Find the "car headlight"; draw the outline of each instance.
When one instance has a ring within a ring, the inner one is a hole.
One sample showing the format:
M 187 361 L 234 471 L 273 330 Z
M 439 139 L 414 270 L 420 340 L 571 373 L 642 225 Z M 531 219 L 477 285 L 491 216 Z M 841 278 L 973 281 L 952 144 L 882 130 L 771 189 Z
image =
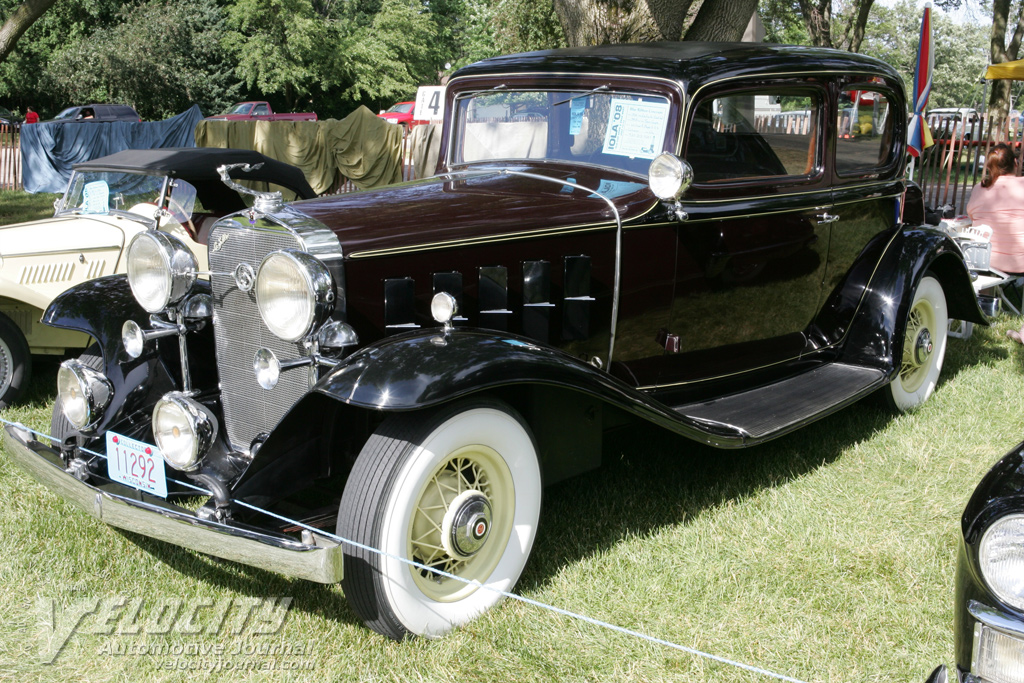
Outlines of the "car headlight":
M 194 254 L 178 239 L 165 233 L 154 231 L 146 231 L 135 236 L 129 245 L 127 255 L 128 280 L 135 298 L 147 312 L 156 313 L 181 300 L 189 291 L 197 277 L 198 265 Z
M 61 364 L 57 377 L 57 389 L 64 415 L 74 428 L 80 431 L 91 431 L 97 424 L 113 393 L 111 384 L 103 374 L 75 360 L 68 360 Z
M 197 468 L 215 440 L 218 432 L 218 422 L 208 408 L 178 392 L 165 394 L 157 403 L 153 412 L 153 431 L 156 444 L 167 463 L 178 470 L 189 471 Z
M 983 578 L 995 595 L 1005 603 L 1017 609 L 1024 610 L 1024 514 L 1013 514 L 1000 518 L 988 528 L 982 537 L 979 548 L 979 564 Z
M 263 260 L 258 271 L 256 281 L 256 298 L 261 317 L 269 329 L 278 337 L 287 341 L 298 341 L 307 335 L 333 312 L 335 298 L 332 278 L 324 263 L 304 252 L 292 249 L 270 252 Z

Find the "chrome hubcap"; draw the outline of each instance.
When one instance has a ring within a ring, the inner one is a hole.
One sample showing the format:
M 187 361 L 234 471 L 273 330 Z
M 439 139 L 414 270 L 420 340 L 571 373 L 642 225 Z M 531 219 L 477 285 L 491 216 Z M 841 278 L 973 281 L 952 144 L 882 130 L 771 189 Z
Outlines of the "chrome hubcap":
M 933 342 L 930 332 L 926 327 L 919 331 L 914 347 L 914 357 L 915 363 L 919 366 L 925 365 L 928 361 L 933 351 Z
M 492 510 L 487 497 L 477 490 L 469 490 L 461 493 L 453 500 L 443 518 L 441 539 L 445 550 L 454 557 L 467 558 L 477 553 L 485 544 L 491 528 Z

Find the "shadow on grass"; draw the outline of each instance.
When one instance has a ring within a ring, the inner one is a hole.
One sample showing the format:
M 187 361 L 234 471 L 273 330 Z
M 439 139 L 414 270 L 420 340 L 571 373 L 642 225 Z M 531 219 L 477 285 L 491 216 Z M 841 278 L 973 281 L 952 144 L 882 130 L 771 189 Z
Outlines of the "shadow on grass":
M 519 585 L 523 590 L 541 587 L 565 564 L 579 561 L 609 548 L 629 536 L 647 536 L 663 528 L 684 523 L 731 500 L 741 499 L 767 488 L 778 486 L 837 460 L 846 448 L 885 427 L 893 417 L 870 398 L 788 436 L 748 450 L 721 450 L 698 444 L 651 426 L 637 425 L 606 436 L 602 468 L 546 489 L 539 531 L 530 562 Z

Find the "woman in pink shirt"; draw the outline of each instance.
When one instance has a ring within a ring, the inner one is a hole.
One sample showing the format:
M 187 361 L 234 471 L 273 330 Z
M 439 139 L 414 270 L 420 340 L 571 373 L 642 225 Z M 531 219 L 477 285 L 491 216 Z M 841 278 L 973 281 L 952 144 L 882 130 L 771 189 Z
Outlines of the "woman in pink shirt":
M 1016 176 L 1016 160 L 1012 148 L 1004 142 L 993 147 L 986 158 L 983 179 L 973 190 L 967 206 L 967 212 L 973 225 L 989 225 L 993 230 L 991 239 L 992 249 L 990 262 L 992 267 L 1006 273 L 1024 273 L 1024 177 Z M 1019 330 L 1008 330 L 1007 336 L 1020 343 L 1024 343 L 1024 326 Z
M 1006 273 L 1024 273 L 1024 178 L 1016 175 L 1016 160 L 1012 147 L 1002 142 L 992 148 L 986 158 L 983 178 L 980 184 L 974 188 L 967 206 L 967 212 L 973 225 L 988 225 L 993 229 L 992 240 L 991 267 Z

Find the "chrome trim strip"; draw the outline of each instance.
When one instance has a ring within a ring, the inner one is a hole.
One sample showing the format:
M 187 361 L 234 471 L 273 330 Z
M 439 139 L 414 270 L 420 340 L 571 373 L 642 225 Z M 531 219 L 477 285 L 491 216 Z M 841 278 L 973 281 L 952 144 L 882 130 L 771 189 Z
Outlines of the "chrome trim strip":
M 1007 614 L 974 600 L 970 600 L 967 605 L 969 613 L 981 623 L 997 631 L 1016 638 L 1024 640 L 1024 623 L 1018 618 Z
M 3 443 L 12 460 L 36 480 L 91 515 L 110 525 L 206 554 L 295 577 L 322 583 L 337 583 L 343 577 L 343 555 L 341 546 L 326 538 L 317 535 L 317 545 L 309 545 L 249 529 L 244 529 L 196 517 L 191 511 L 171 505 L 166 507 L 117 495 L 78 480 L 44 457 L 41 452 L 55 453 L 52 449 L 33 438 L 31 432 L 19 425 L 7 425 L 3 431 Z

